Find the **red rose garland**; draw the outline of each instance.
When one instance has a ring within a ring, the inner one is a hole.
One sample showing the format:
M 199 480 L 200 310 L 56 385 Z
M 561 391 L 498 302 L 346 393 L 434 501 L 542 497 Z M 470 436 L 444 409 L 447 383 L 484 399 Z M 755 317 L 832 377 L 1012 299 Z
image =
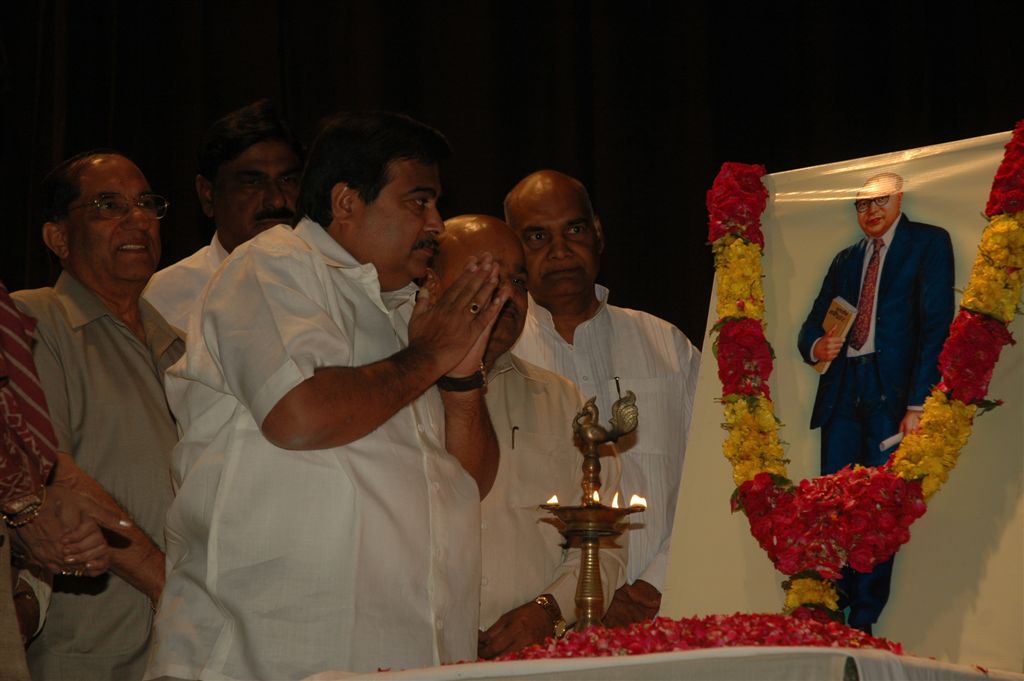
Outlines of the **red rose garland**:
M 967 438 L 977 406 L 991 407 L 984 399 L 1002 346 L 1014 341 L 1006 327 L 1019 301 L 1024 270 L 1024 120 L 1017 125 L 995 178 L 985 213 L 992 219 L 983 237 L 961 308 L 940 357 L 941 381 L 926 402 L 920 429 L 907 437 L 883 468 L 854 467 L 794 485 L 786 476 L 767 382 L 772 370 L 772 352 L 763 332 L 763 297 L 760 293 L 760 252 L 765 244 L 759 221 L 769 196 L 760 179 L 765 173 L 763 166 L 726 163 L 708 193 L 709 233 L 718 272 L 718 336 L 713 346 L 718 362 L 729 436 L 722 447 L 733 468 L 737 487 L 731 506 L 746 513 L 752 533 L 779 571 L 795 577 L 785 582 L 787 612 L 805 612 L 811 607 L 838 618 L 835 587 L 828 580 L 838 579 L 844 564 L 864 573 L 893 555 L 909 538 L 909 526 L 926 511 L 925 501 L 945 480 Z
M 786 477 L 768 383 L 774 356 L 764 335 L 760 256 L 764 243 L 759 220 L 769 197 L 761 181 L 764 167 L 726 163 L 708 194 L 709 232 L 718 270 L 719 314 L 715 347 L 729 436 L 723 446 L 738 485 L 731 506 L 746 513 L 754 536 L 780 571 L 793 577 L 785 582 L 787 615 L 739 614 L 675 620 L 660 618 L 616 629 L 594 627 L 496 658 L 506 660 L 625 655 L 728 646 L 793 646 L 874 647 L 902 654 L 901 645 L 870 636 L 836 622 L 836 592 L 830 580 L 838 578 L 843 564 L 865 573 L 894 554 L 909 538 L 909 526 L 926 511 L 925 501 L 945 480 L 969 434 L 976 405 L 989 406 L 983 401 L 1002 346 L 1013 341 L 1006 326 L 1017 306 L 1024 276 L 1024 121 L 1018 124 L 996 177 L 986 211 L 990 218 L 961 307 L 940 357 L 941 381 L 927 401 L 919 431 L 908 436 L 883 468 L 856 467 L 794 484 Z

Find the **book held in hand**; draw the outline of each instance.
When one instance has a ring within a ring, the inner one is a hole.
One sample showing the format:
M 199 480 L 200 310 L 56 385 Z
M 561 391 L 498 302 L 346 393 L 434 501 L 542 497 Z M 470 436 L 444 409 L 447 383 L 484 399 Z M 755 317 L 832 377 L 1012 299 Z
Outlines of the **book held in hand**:
M 830 330 L 833 337 L 845 339 L 856 318 L 857 308 L 838 295 L 832 301 L 823 319 L 822 327 L 827 334 Z M 816 363 L 812 366 L 818 373 L 823 374 L 829 367 L 832 362 L 823 360 Z

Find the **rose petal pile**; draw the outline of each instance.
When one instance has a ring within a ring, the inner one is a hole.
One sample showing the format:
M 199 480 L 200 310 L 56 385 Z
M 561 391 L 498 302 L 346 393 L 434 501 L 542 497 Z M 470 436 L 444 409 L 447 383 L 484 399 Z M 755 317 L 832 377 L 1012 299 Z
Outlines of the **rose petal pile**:
M 823 621 L 814 614 L 804 611 L 793 615 L 755 614 L 713 615 L 701 618 L 668 619 L 663 617 L 619 628 L 592 627 L 582 632 L 570 632 L 561 641 L 549 637 L 545 642 L 496 658 L 497 661 L 577 657 L 601 657 L 631 655 L 735 646 L 799 646 L 861 648 L 876 648 L 902 655 L 903 649 L 898 643 L 871 636 L 833 621 Z

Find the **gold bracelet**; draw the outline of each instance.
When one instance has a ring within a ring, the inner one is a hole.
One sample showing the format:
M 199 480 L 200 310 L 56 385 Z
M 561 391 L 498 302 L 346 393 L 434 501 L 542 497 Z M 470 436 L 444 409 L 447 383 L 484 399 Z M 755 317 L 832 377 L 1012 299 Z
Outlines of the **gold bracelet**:
M 8 526 L 12 528 L 20 528 L 32 522 L 38 515 L 46 499 L 46 486 L 41 487 L 41 497 L 39 502 L 32 504 L 13 515 L 5 515 L 4 518 Z

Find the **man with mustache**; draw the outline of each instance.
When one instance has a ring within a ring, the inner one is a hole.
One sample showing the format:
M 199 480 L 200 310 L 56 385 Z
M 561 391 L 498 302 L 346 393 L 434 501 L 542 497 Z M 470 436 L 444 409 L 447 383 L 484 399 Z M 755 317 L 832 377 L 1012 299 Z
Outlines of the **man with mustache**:
M 144 293 L 145 298 L 158 309 L 170 323 L 183 329 L 187 326 L 187 318 L 214 271 L 237 246 L 277 224 L 295 225 L 295 209 L 305 150 L 268 99 L 262 99 L 232 112 L 215 122 L 207 131 L 200 146 L 198 174 L 195 179 L 195 187 L 202 210 L 214 222 L 215 230 L 211 243 L 190 256 L 156 273 Z
M 201 314 L 190 317 L 188 354 L 166 374 L 168 398 L 184 432 L 173 456 L 172 474 L 179 491 L 167 515 L 168 577 L 156 624 L 157 644 L 148 669 L 149 678 L 167 676 L 192 679 L 296 679 L 324 670 L 373 671 L 380 667 L 409 668 L 475 658 L 480 582 L 480 500 L 492 486 L 498 465 L 498 445 L 486 411 L 480 366 L 489 332 L 509 294 L 489 254 L 476 254 L 443 293 L 417 290 L 413 281 L 424 276 L 444 226 L 436 206 L 442 192 L 438 165 L 450 152 L 442 134 L 406 116 L 381 112 L 349 112 L 330 118 L 312 146 L 298 201 L 301 220 L 294 230 L 278 225 L 242 245 L 220 266 L 202 295 Z
M 659 611 L 678 491 L 700 359 L 699 353 L 676 327 L 649 314 L 607 304 L 608 290 L 595 284 L 604 243 L 601 221 L 594 213 L 588 193 L 580 182 L 557 171 L 542 170 L 525 177 L 511 190 L 505 201 L 506 220 L 524 242 L 531 302 L 525 328 L 514 353 L 572 380 L 585 396 L 596 396 L 602 419 L 607 419 L 620 390 L 635 392 L 641 420 L 637 430 L 617 442 L 623 459 L 622 490 L 625 495 L 638 494 L 647 498 L 649 506 L 640 520 L 644 527 L 629 531 L 628 580 L 616 593 L 605 619 L 607 626 L 618 626 L 653 617 Z
M 54 287 L 14 292 L 12 296 L 21 312 L 37 320 L 33 355 L 60 451 L 55 480 L 114 508 L 111 496 L 133 517 L 135 527 L 115 529 L 121 537 L 110 536 L 109 574 L 100 574 L 87 553 L 70 556 L 47 568 L 55 571 L 52 596 L 44 627 L 27 651 L 33 679 L 140 679 L 151 642 L 152 613 L 164 585 L 163 525 L 173 493 L 169 474 L 170 454 L 179 437 L 164 394 L 163 372 L 184 353 L 184 341 L 141 295 L 160 258 L 160 219 L 167 213 L 168 201 L 152 191 L 143 173 L 131 160 L 109 149 L 83 153 L 58 165 L 43 182 L 43 240 L 60 261 L 63 270 Z
M 583 401 L 577 389 L 566 379 L 512 355 L 511 351 L 527 319 L 527 275 L 522 244 L 508 226 L 497 218 L 481 215 L 466 215 L 446 220 L 438 251 L 423 286 L 433 298 L 454 284 L 470 258 L 481 251 L 492 253 L 502 281 L 510 283 L 512 292 L 494 327 L 484 353 L 487 407 L 498 441 L 501 455 L 495 483 L 481 503 L 482 566 L 479 653 L 485 659 L 512 652 L 552 636 L 560 637 L 574 618 L 574 600 L 580 557 L 578 549 L 562 551 L 564 540 L 550 521 L 551 515 L 537 507 L 555 493 L 564 505 L 580 503 L 582 458 L 574 443 L 572 421 Z M 606 606 L 625 575 L 624 550 L 605 550 L 601 554 L 602 582 Z M 602 488 L 601 496 L 610 502 L 618 480 Z

